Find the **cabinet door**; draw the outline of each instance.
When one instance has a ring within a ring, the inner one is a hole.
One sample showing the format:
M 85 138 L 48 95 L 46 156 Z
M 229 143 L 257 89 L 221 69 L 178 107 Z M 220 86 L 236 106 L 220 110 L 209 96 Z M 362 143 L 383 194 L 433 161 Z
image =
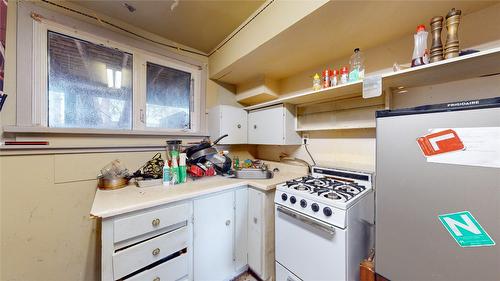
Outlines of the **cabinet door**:
M 284 126 L 283 105 L 278 105 L 276 106 L 255 110 L 248 113 L 248 143 L 253 144 L 283 144 L 284 140 Z
M 233 260 L 234 252 L 234 228 L 233 224 L 234 216 L 234 191 L 230 191 L 210 197 L 194 200 L 194 280 L 200 281 L 223 280 L 233 277 L 234 269 L 234 264 Z
M 248 193 L 248 264 L 249 266 L 257 275 L 262 276 L 263 262 L 263 243 L 262 239 L 263 235 L 263 198 L 264 194 L 262 192 L 249 188 Z
M 237 272 L 247 264 L 247 257 L 248 225 L 247 221 L 248 213 L 248 188 L 244 188 L 235 191 L 235 271 Z
M 220 135 L 228 134 L 228 137 L 225 138 L 219 143 L 224 144 L 247 144 L 247 117 L 248 113 L 244 109 L 231 106 L 221 106 L 222 113 L 220 123 L 221 121 L 221 127 Z

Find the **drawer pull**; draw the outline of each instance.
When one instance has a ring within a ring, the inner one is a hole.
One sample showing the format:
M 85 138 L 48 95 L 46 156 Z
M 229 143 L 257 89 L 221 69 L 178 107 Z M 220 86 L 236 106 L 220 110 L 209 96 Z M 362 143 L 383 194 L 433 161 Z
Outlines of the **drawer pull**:
M 160 277 L 157 277 L 152 280 L 154 281 L 160 281 Z
M 253 220 L 256 225 L 258 221 L 258 220 L 255 216 L 253 219 Z
M 242 127 L 241 124 L 237 124 L 237 128 L 240 129 Z
M 154 249 L 152 252 L 153 256 L 156 256 L 160 254 L 160 249 L 158 248 Z
M 232 221 L 228 220 L 225 222 L 226 226 L 229 226 L 231 222 Z
M 152 226 L 154 227 L 158 227 L 160 224 L 160 219 L 158 218 L 154 219 L 152 222 Z

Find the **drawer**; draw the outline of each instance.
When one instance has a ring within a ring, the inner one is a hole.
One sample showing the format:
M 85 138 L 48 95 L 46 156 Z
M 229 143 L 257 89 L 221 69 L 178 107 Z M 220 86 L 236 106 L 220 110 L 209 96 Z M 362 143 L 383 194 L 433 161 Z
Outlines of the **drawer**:
M 146 212 L 135 215 L 125 217 L 114 221 L 114 243 L 119 242 L 154 231 L 185 221 L 189 221 L 191 214 L 190 204 L 182 204 Z
M 113 271 L 115 280 L 123 277 L 135 271 L 147 266 L 187 247 L 189 239 L 188 231 L 188 227 L 183 227 L 181 228 L 167 233 L 117 252 L 113 256 Z
M 125 280 L 127 281 L 174 281 L 179 280 L 184 277 L 187 281 L 188 273 L 188 254 L 183 254 L 179 256 L 157 266 L 151 269 L 144 271 Z

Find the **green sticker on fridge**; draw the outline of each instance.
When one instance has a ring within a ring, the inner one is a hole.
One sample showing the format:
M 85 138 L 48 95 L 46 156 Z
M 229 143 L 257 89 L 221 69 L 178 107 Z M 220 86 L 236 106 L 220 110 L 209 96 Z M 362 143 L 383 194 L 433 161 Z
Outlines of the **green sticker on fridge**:
M 493 246 L 496 244 L 493 240 L 472 215 L 469 211 L 466 211 L 461 212 L 439 215 L 439 219 L 445 228 L 455 240 L 461 247 L 472 247 L 489 246 Z

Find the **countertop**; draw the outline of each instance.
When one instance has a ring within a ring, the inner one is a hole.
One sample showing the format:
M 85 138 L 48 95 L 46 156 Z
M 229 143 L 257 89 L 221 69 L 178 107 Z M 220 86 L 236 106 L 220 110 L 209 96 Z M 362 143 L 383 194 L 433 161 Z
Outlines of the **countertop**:
M 156 186 L 139 188 L 134 185 L 130 185 L 124 188 L 115 190 L 97 190 L 95 196 L 90 215 L 105 218 L 143 209 L 193 198 L 242 186 L 247 185 L 263 191 L 269 191 L 275 189 L 276 184 L 292 179 L 306 175 L 305 169 L 296 166 L 290 167 L 283 165 L 275 165 L 280 168 L 280 172 L 275 172 L 273 179 L 244 179 L 228 178 L 220 176 L 206 177 L 195 180 L 189 179 L 186 183 L 168 186 Z

